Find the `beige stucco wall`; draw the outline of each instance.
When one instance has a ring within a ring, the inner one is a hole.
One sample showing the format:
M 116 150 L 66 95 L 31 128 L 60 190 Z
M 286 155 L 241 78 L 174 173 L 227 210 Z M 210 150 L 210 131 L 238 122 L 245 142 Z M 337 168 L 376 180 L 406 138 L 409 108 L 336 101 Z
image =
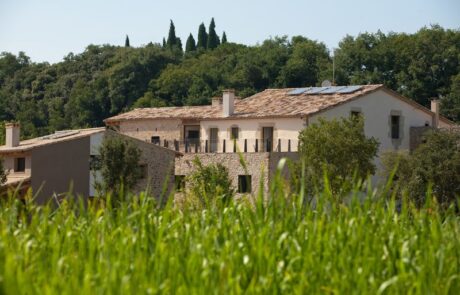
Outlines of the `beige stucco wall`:
M 275 149 L 278 144 L 278 139 L 281 139 L 281 145 L 282 151 L 288 151 L 288 140 L 291 139 L 291 151 L 297 151 L 299 131 L 303 129 L 305 121 L 299 118 L 275 118 L 271 119 L 249 119 L 227 120 L 207 120 L 201 121 L 201 140 L 209 140 L 210 136 L 210 128 L 218 128 L 218 137 L 219 143 L 218 148 L 218 152 L 222 152 L 223 148 L 223 140 L 226 139 L 226 151 L 233 151 L 233 142 L 231 139 L 231 127 L 239 127 L 239 138 L 237 141 L 237 146 L 242 152 L 244 148 L 244 139 L 247 139 L 247 144 L 248 152 L 254 152 L 255 143 L 255 139 L 259 139 L 259 152 L 261 148 L 262 130 L 263 127 L 273 127 L 274 131 L 274 140 L 273 145 Z
M 423 126 L 426 124 L 432 125 L 432 116 L 425 112 L 397 98 L 382 90 L 375 92 L 320 113 L 309 118 L 309 124 L 317 122 L 320 117 L 330 120 L 331 119 L 342 117 L 349 117 L 352 110 L 361 112 L 364 117 L 364 130 L 366 135 L 376 138 L 380 144 L 378 154 L 375 162 L 378 172 L 382 167 L 380 155 L 386 151 L 403 150 L 410 150 L 410 128 Z M 395 140 L 391 138 L 391 130 L 390 117 L 393 113 L 401 116 L 400 123 L 400 139 Z M 372 179 L 373 183 L 378 183 L 383 180 L 378 173 Z
M 0 156 L 0 158 L 3 158 L 3 166 L 5 171 L 7 171 L 9 175 L 30 175 L 31 173 L 31 168 L 32 166 L 30 153 L 17 153 L 19 154 L 11 155 L 6 155 Z M 26 158 L 25 159 L 25 171 L 23 172 L 14 172 L 15 160 L 16 158 L 20 158 L 22 157 Z
M 171 141 L 176 140 L 180 140 L 183 136 L 183 129 L 182 120 L 178 119 L 159 119 L 157 120 L 140 120 L 126 121 L 120 122 L 119 127 L 119 131 L 123 134 L 136 138 L 141 140 L 150 142 L 152 136 L 159 136 L 162 143 L 165 140 Z
M 317 122 L 319 117 L 330 119 L 342 117 L 349 117 L 352 110 L 359 110 L 364 117 L 365 123 L 364 129 L 366 136 L 372 136 L 380 142 L 379 152 L 398 149 L 409 149 L 410 145 L 410 127 L 418 127 L 427 124 L 431 125 L 432 121 L 432 116 L 413 106 L 398 99 L 382 90 L 380 90 L 362 97 L 313 116 L 309 119 L 309 123 Z M 401 138 L 397 140 L 391 138 L 391 128 L 390 119 L 391 114 L 398 114 L 401 116 L 400 127 L 401 125 L 400 134 Z

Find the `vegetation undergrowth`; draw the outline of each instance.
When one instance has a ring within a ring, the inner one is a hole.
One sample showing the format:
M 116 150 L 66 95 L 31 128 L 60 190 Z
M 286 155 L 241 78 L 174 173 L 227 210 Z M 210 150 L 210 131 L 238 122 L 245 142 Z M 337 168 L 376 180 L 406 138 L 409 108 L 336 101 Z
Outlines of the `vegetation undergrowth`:
M 428 189 L 425 206 L 419 207 L 404 198 L 400 202 L 390 195 L 390 190 L 377 190 L 369 187 L 363 196 L 363 183 L 354 184 L 350 202 L 338 202 L 331 192 L 325 179 L 326 186 L 312 196 L 314 202 L 305 202 L 306 195 L 289 191 L 289 187 L 281 176 L 282 162 L 279 171 L 273 178 L 268 194 L 261 191 L 252 203 L 232 200 L 207 208 L 175 206 L 171 199 L 165 206 L 159 206 L 155 199 L 143 193 L 133 197 L 113 208 L 96 203 L 85 207 L 82 203 L 62 202 L 58 208 L 47 206 L 38 207 L 27 201 L 23 203 L 12 197 L 0 207 L 0 294 L 95 294 L 166 293 L 173 294 L 270 293 L 395 294 L 456 294 L 460 288 L 460 220 L 454 206 L 441 210 Z

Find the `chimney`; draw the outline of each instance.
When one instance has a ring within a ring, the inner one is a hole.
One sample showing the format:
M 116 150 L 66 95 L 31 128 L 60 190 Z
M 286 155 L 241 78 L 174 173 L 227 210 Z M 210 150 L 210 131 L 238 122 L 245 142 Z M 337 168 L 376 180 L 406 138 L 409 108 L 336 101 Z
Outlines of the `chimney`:
M 6 138 L 6 146 L 9 147 L 14 147 L 19 146 L 20 136 L 20 124 L 18 123 L 7 123 L 5 124 Z
M 218 107 L 219 105 L 219 108 L 222 104 L 222 97 L 213 97 L 212 100 L 212 107 Z
M 235 91 L 231 89 L 229 90 L 224 90 L 223 93 L 223 115 L 224 117 L 228 117 L 232 115 L 234 112 L 234 107 Z
M 431 101 L 431 110 L 434 114 L 433 116 L 432 125 L 434 128 L 438 128 L 439 123 L 440 109 L 440 103 L 438 99 L 434 98 Z

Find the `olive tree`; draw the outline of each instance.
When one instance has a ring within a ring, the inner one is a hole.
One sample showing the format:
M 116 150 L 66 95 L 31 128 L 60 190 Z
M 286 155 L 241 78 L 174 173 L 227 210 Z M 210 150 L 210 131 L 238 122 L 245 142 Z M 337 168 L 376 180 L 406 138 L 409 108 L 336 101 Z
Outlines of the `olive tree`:
M 336 119 L 328 121 L 324 119 L 320 118 L 318 122 L 311 124 L 299 133 L 299 154 L 303 169 L 303 174 L 307 179 L 310 184 L 314 183 L 324 185 L 324 175 L 326 173 L 331 191 L 335 194 L 342 193 L 351 187 L 346 184 L 351 184 L 352 180 L 358 178 L 364 179 L 370 174 L 374 174 L 376 168 L 373 161 L 377 154 L 379 144 L 376 139 L 366 137 L 364 133 L 364 122 L 362 117 L 348 118 Z

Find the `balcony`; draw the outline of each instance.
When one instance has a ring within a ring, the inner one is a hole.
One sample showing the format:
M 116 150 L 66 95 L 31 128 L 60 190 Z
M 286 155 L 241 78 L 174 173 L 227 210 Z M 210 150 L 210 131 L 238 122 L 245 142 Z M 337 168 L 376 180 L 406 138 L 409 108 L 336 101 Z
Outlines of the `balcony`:
M 233 153 L 240 152 L 244 153 L 263 152 L 297 152 L 298 148 L 298 139 L 283 139 L 279 138 L 273 142 L 269 140 L 257 139 L 243 139 L 231 140 L 227 139 L 217 140 L 201 140 L 197 139 L 181 140 L 176 140 L 170 141 L 166 140 L 160 141 L 156 141 L 155 144 L 183 153 Z

